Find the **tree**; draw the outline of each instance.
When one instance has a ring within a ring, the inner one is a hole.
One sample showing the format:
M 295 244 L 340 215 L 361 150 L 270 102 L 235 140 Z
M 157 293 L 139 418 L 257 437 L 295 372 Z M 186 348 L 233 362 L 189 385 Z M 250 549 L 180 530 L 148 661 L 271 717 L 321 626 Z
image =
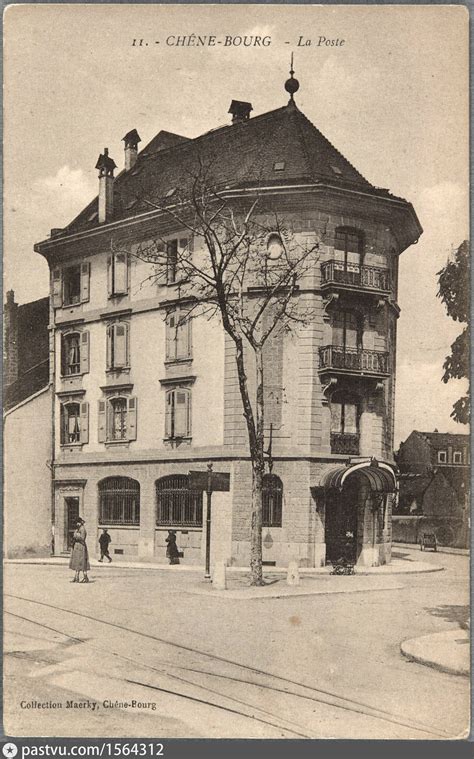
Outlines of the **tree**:
M 211 167 L 199 161 L 196 172 L 189 174 L 186 190 L 176 191 L 171 200 L 139 198 L 147 207 L 157 209 L 174 221 L 177 228 L 187 230 L 194 244 L 171 249 L 164 238 L 159 236 L 138 246 L 135 256 L 156 266 L 151 277 L 164 281 L 172 268 L 172 279 L 176 280 L 180 301 L 186 306 L 181 319 L 218 315 L 223 328 L 233 343 L 242 408 L 246 426 L 252 471 L 252 495 L 250 537 L 251 549 L 250 564 L 252 585 L 262 585 L 262 491 L 265 463 L 264 349 L 272 335 L 281 335 L 307 322 L 312 314 L 299 303 L 298 292 L 301 282 L 314 266 L 318 256 L 319 241 L 302 242 L 271 208 L 263 197 L 237 198 L 231 192 L 219 189 L 212 177 Z M 249 386 L 249 376 L 253 371 L 255 380 L 255 392 Z
M 461 379 L 469 377 L 470 331 L 468 323 L 469 319 L 470 295 L 470 247 L 468 241 L 463 241 L 447 264 L 438 274 L 438 295 L 445 305 L 449 316 L 454 320 L 467 325 L 451 345 L 451 354 L 446 357 L 443 367 L 444 373 L 442 380 L 446 383 L 451 379 Z M 469 392 L 454 403 L 451 416 L 456 422 L 467 424 L 470 419 L 470 396 Z

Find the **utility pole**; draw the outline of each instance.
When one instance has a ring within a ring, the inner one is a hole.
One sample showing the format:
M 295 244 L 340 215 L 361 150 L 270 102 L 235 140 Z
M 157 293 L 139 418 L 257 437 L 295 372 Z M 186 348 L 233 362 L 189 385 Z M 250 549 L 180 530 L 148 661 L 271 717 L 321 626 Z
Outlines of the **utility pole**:
M 207 464 L 207 487 L 206 491 L 207 495 L 207 504 L 206 527 L 206 555 L 205 578 L 210 580 L 210 554 L 211 532 L 211 506 L 212 484 L 212 463 Z

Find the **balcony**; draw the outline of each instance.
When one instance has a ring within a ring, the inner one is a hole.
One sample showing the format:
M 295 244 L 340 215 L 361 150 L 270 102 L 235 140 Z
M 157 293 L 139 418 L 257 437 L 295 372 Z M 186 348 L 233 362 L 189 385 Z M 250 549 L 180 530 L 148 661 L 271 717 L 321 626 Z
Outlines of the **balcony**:
M 390 278 L 390 273 L 388 269 L 383 267 L 349 264 L 345 267 L 341 261 L 331 260 L 321 264 L 321 289 L 348 290 L 355 290 L 360 292 L 377 294 L 379 296 L 384 295 L 389 296 L 391 287 Z
M 320 364 L 319 369 L 320 373 L 332 373 L 374 377 L 385 377 L 389 375 L 389 358 L 388 353 L 371 350 L 351 348 L 334 345 L 330 345 L 319 348 L 319 352 Z
M 359 434 L 351 434 L 347 433 L 331 432 L 331 453 L 339 454 L 358 455 L 359 453 Z

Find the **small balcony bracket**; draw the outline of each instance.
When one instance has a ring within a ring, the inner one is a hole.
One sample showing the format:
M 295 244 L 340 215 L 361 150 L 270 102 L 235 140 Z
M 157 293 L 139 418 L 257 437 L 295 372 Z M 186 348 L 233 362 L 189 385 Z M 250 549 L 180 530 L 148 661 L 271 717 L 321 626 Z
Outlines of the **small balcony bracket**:
M 332 394 L 336 388 L 338 381 L 338 377 L 331 377 L 326 379 L 325 384 L 322 384 L 322 390 L 323 396 L 322 401 L 322 405 L 327 407 L 330 402 L 330 398 Z
M 323 297 L 323 321 L 327 323 L 330 322 L 331 317 L 329 311 L 328 312 L 329 307 L 333 304 L 337 304 L 339 297 L 339 293 L 332 292 L 328 294 Z

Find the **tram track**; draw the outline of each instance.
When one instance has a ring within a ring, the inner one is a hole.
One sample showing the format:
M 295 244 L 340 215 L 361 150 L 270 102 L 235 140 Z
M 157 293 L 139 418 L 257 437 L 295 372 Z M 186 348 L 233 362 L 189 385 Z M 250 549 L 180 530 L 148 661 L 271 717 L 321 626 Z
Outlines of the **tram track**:
M 253 704 L 249 704 L 219 691 L 183 677 L 178 672 L 198 675 L 235 683 L 296 698 L 393 724 L 440 738 L 445 738 L 449 734 L 441 729 L 417 720 L 408 719 L 403 716 L 336 693 L 300 683 L 286 677 L 269 672 L 163 638 L 80 612 L 45 602 L 12 594 L 5 594 L 5 598 L 10 598 L 65 613 L 97 623 L 118 629 L 125 633 L 147 639 L 200 656 L 212 662 L 218 662 L 237 668 L 244 676 L 231 675 L 214 672 L 205 669 L 158 661 L 163 666 L 159 668 L 122 654 L 98 647 L 86 640 L 28 618 L 6 610 L 7 613 L 33 623 L 78 642 L 94 647 L 102 654 L 106 653 L 111 654 L 143 669 L 153 671 L 180 681 L 195 688 L 199 688 L 225 699 L 232 700 L 247 708 L 256 709 L 272 719 L 280 720 L 279 728 L 291 732 L 298 737 L 315 738 L 307 728 L 291 723 L 291 727 L 282 724 L 285 720 Z M 132 681 L 137 685 L 157 690 L 165 690 L 152 683 Z M 257 682 L 255 678 L 263 678 L 270 682 Z M 174 693 L 176 695 L 186 698 L 186 694 Z M 209 704 L 219 709 L 221 705 Z M 250 715 L 253 718 L 266 721 Z

